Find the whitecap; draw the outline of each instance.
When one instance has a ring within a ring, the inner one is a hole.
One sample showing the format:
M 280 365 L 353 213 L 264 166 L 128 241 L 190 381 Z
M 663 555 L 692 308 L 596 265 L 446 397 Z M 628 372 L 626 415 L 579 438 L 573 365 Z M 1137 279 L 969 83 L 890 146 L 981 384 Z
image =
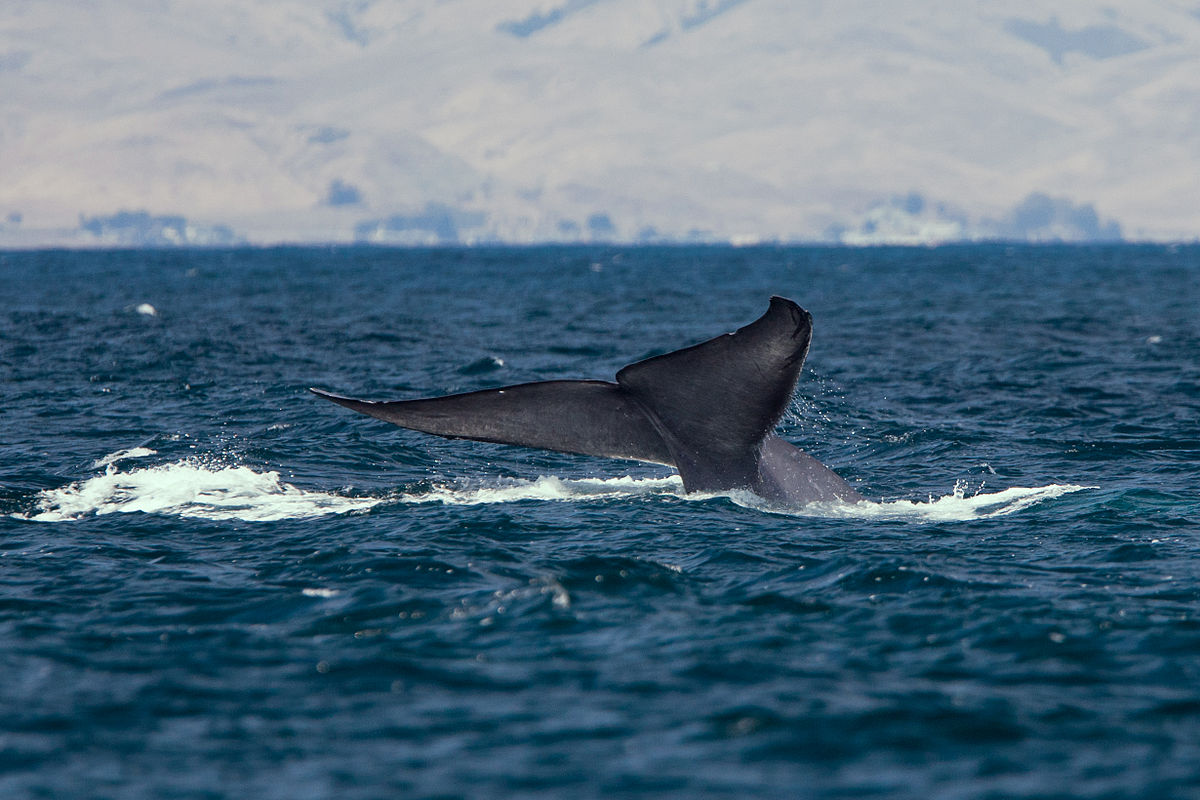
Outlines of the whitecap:
M 121 472 L 110 461 L 104 474 L 60 488 L 41 491 L 36 500 L 37 511 L 24 517 L 35 521 L 58 522 L 114 513 L 142 512 L 214 520 L 273 521 L 364 511 L 383 501 L 375 498 L 353 497 L 324 492 L 304 490 L 282 481 L 276 471 L 258 472 L 244 466 L 213 467 L 187 461 Z
M 106 455 L 95 464 L 107 468 L 103 475 L 38 493 L 35 512 L 19 517 L 39 521 L 67 521 L 94 515 L 137 512 L 216 520 L 275 521 L 364 511 L 387 501 L 414 504 L 481 505 L 527 501 L 576 502 L 664 497 L 701 502 L 724 498 L 747 508 L 792 516 L 853 519 L 904 520 L 918 522 L 958 522 L 1003 516 L 1069 493 L 1095 487 L 1059 483 L 1038 487 L 1017 487 L 969 496 L 961 483 L 950 494 L 925 501 L 904 500 L 812 503 L 799 508 L 774 507 L 749 492 L 686 494 L 679 476 L 565 479 L 554 476 L 434 485 L 423 491 L 402 492 L 389 498 L 361 497 L 301 489 L 281 480 L 277 471 L 257 472 L 246 466 L 209 466 L 192 460 L 121 472 L 115 462 L 154 454 L 146 447 Z
M 142 458 L 157 454 L 156 450 L 141 446 L 123 450 L 119 450 L 93 462 L 93 468 L 99 469 L 123 460 L 129 459 Z
M 987 493 L 981 491 L 968 497 L 963 484 L 956 485 L 950 494 L 922 501 L 904 500 L 814 503 L 795 509 L 781 509 L 764 506 L 761 500 L 755 502 L 752 497 L 734 496 L 735 501 L 745 505 L 777 513 L 828 518 L 910 521 L 924 523 L 960 522 L 1000 517 L 1021 511 L 1039 503 L 1071 493 L 1099 487 L 1070 484 L 1053 484 L 1037 487 L 1015 487 Z
M 571 501 L 641 497 L 656 495 L 684 496 L 682 481 L 676 476 L 656 478 L 637 478 L 626 476 L 603 479 L 563 479 L 553 476 L 542 476 L 533 480 L 515 479 L 483 484 L 435 485 L 427 491 L 402 495 L 399 500 L 411 503 L 431 503 L 438 502 L 449 505 L 471 505 L 514 502 L 528 500 L 555 501 Z
M 726 493 L 686 493 L 678 476 L 655 478 L 564 479 L 552 476 L 542 476 L 534 480 L 513 479 L 482 484 L 436 485 L 427 491 L 400 495 L 398 501 L 412 503 L 441 503 L 449 505 L 476 505 L 528 501 L 582 501 L 660 496 L 697 501 L 725 498 L 745 507 L 768 512 L 807 517 L 900 520 L 930 523 L 968 521 L 1003 516 L 1066 494 L 1096 487 L 1067 484 L 1053 484 L 1037 487 L 1014 487 L 990 493 L 980 492 L 967 497 L 966 486 L 958 483 L 950 494 L 922 501 L 905 500 L 845 502 L 837 501 L 813 503 L 797 508 L 784 508 L 773 506 L 750 492 L 737 491 Z

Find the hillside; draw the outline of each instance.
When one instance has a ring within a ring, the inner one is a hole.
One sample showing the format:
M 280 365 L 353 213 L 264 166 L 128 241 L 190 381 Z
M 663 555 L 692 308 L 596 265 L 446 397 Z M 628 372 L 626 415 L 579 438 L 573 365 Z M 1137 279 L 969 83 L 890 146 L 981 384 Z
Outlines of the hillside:
M 0 16 L 0 244 L 339 241 L 437 242 L 607 240 L 926 242 L 991 237 L 1022 239 L 1195 239 L 1200 226 L 1200 7 L 1163 0 L 1103 8 L 1089 2 L 1059 2 L 1053 17 L 1037 2 L 930 1 L 914 4 L 763 0 L 614 0 L 385 2 L 233 2 L 229 0 L 100 0 L 86 4 L 9 1 Z

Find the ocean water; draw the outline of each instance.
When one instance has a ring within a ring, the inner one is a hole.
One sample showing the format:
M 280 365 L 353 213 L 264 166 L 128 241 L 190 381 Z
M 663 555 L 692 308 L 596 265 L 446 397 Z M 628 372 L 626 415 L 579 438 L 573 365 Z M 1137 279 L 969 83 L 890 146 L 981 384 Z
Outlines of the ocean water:
M 129 798 L 623 797 L 1200 798 L 1200 247 L 968 247 L 925 249 L 756 248 L 310 249 L 2 253 L 0 270 L 0 797 Z M 756 319 L 773 293 L 793 298 L 815 315 L 814 345 L 782 433 L 842 474 L 873 502 L 776 512 L 745 496 L 687 496 L 669 469 L 425 436 L 357 415 L 308 394 L 309 385 L 361 397 L 403 399 L 548 378 L 610 378 L 624 364 L 706 339 Z

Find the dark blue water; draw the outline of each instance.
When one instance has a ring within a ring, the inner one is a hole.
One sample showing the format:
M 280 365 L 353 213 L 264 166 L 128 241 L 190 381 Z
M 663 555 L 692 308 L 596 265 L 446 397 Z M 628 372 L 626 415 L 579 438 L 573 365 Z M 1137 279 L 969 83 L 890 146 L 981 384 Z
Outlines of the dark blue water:
M 127 798 L 624 797 L 1183 798 L 1200 794 L 1200 247 L 976 247 L 929 249 L 723 249 L 269 250 L 0 253 L 0 796 Z M 664 468 L 421 436 L 349 412 L 306 393 L 311 385 L 360 396 L 403 399 L 547 378 L 610 378 L 621 365 L 732 330 L 762 314 L 771 293 L 792 297 L 815 315 L 814 345 L 783 435 L 836 469 L 875 503 L 856 508 L 770 514 L 737 497 L 689 497 Z

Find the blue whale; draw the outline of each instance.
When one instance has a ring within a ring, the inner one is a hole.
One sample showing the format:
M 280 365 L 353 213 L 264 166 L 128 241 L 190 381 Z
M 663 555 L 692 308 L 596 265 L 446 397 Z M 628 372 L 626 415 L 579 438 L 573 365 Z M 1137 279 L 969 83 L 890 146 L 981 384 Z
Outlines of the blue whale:
M 734 332 L 623 367 L 614 381 L 566 380 L 535 382 L 433 398 L 383 402 L 358 400 L 311 388 L 313 393 L 353 410 L 406 428 L 453 439 L 466 439 L 595 456 L 646 461 L 676 468 L 688 493 L 748 490 L 772 504 L 792 506 L 831 501 L 855 502 L 865 499 L 838 475 L 773 432 L 790 402 L 812 339 L 812 316 L 795 302 L 775 296 L 763 316 Z

